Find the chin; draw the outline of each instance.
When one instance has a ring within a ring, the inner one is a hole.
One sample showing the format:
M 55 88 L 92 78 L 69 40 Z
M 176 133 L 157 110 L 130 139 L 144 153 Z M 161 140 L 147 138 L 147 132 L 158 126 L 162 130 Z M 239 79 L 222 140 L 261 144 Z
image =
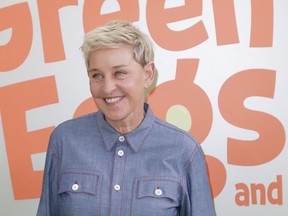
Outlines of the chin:
M 110 112 L 103 112 L 106 118 L 112 121 L 119 121 L 123 119 L 125 117 L 123 115 L 115 114 L 114 114 Z

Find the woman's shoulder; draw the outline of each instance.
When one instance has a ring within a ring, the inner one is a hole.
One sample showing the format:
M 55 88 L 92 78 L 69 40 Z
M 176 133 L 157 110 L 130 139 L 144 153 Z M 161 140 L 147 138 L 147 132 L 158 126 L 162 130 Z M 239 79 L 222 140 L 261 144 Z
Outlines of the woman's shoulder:
M 90 113 L 76 118 L 70 119 L 60 123 L 61 124 L 57 125 L 55 129 L 53 130 L 52 135 L 55 134 L 60 134 L 69 132 L 73 132 L 74 130 L 78 130 L 84 128 L 90 128 L 94 126 L 95 124 L 97 112 L 93 112 L 95 113 Z
M 181 143 L 187 143 L 191 144 L 192 143 L 196 145 L 198 145 L 198 143 L 194 136 L 188 132 L 183 129 L 176 126 L 171 123 L 168 122 L 155 117 L 155 122 L 157 130 L 159 130 L 159 133 L 163 133 L 173 137 L 174 141 L 175 139 L 181 141 L 183 142 Z

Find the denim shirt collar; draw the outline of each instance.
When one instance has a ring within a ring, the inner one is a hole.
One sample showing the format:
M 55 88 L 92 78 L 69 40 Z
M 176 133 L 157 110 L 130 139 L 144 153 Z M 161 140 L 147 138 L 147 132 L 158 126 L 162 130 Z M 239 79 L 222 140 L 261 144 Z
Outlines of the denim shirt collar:
M 146 102 L 144 105 L 144 109 L 146 113 L 145 117 L 141 123 L 137 128 L 130 132 L 124 135 L 128 143 L 133 150 L 134 152 L 138 152 L 139 149 L 141 145 L 145 140 L 146 137 L 148 136 L 151 129 L 155 120 L 150 108 L 148 104 Z M 101 134 L 106 147 L 109 152 L 117 142 L 119 136 L 123 135 L 116 131 L 105 119 L 104 113 L 100 110 L 97 112 L 96 119 L 97 127 Z

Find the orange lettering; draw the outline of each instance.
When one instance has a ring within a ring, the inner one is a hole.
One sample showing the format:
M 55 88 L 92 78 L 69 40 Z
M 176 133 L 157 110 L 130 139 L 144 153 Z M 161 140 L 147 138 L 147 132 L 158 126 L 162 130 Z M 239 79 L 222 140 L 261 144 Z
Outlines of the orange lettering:
M 228 137 L 227 152 L 228 163 L 236 165 L 249 166 L 259 165 L 270 161 L 279 155 L 285 144 L 285 131 L 283 126 L 280 121 L 271 115 L 263 112 L 247 109 L 244 105 L 244 99 L 255 96 L 259 96 L 273 98 L 275 86 L 275 71 L 262 69 L 252 69 L 250 70 L 242 71 L 234 75 L 227 80 L 222 87 L 219 94 L 219 109 L 224 118 L 230 123 L 241 128 L 250 129 L 259 133 L 259 138 L 255 140 L 239 140 Z
M 33 33 L 32 20 L 28 4 L 27 2 L 15 5 L 0 9 L 0 31 L 5 30 L 11 28 L 12 30 L 12 35 L 8 43 L 0 47 L 0 71 L 7 71 L 12 70 L 20 66 L 26 59 L 28 55 L 31 48 Z
M 198 142 L 202 143 L 209 133 L 212 125 L 212 109 L 210 101 L 207 95 L 198 85 L 193 82 L 195 78 L 197 72 L 199 60 L 197 59 L 179 59 L 177 66 L 176 79 L 171 81 L 166 82 L 158 86 L 150 93 L 147 100 L 156 116 L 160 117 L 161 119 L 166 120 L 166 115 L 169 108 L 174 105 L 180 104 L 187 108 L 191 114 L 193 121 L 192 127 L 189 129 L 190 133 L 194 135 L 198 141 Z
M 77 117 L 90 113 L 95 112 L 99 109 L 98 108 L 94 101 L 92 97 L 85 100 L 85 101 L 80 104 L 74 113 L 73 118 L 77 118 Z
M 269 185 L 267 193 L 268 199 L 271 204 L 275 204 L 282 205 L 283 203 L 283 188 L 282 177 L 281 175 L 277 175 L 277 177 L 276 182 L 273 182 Z M 273 194 L 277 196 L 273 197 Z M 275 193 L 272 192 L 275 191 Z
M 260 204 L 261 205 L 266 205 L 266 192 L 269 203 L 275 205 L 275 204 L 282 205 L 283 203 L 283 193 L 282 180 L 282 176 L 277 174 L 277 178 L 276 182 L 269 183 L 268 189 L 267 191 L 265 185 L 261 183 L 254 183 L 250 184 L 250 187 L 243 183 L 239 183 L 234 186 L 236 186 L 236 190 L 241 190 L 239 189 L 243 190 L 236 193 L 235 200 L 236 204 L 240 206 L 250 206 L 249 202 L 250 192 L 251 194 L 251 204 L 254 205 Z M 275 195 L 274 197 L 272 196 Z
M 227 178 L 227 175 L 226 170 L 222 162 L 216 158 L 212 156 L 206 155 L 206 159 L 209 177 L 210 182 L 211 186 L 212 194 L 213 198 L 216 198 L 222 191 L 225 186 Z
M 188 49 L 196 46 L 208 39 L 208 36 L 203 22 L 201 20 L 194 25 L 184 30 L 180 31 L 174 31 L 169 28 L 167 24 L 178 21 L 182 21 L 189 18 L 201 16 L 202 12 L 202 0 L 189 0 L 185 1 L 186 5 L 175 8 L 171 8 L 165 9 L 164 7 L 165 1 L 161 0 L 147 0 L 147 6 L 146 13 L 147 23 L 151 36 L 157 44 L 163 48 L 170 50 L 176 51 Z
M 233 0 L 213 0 L 213 5 L 215 24 L 216 33 L 217 45 L 224 45 L 228 44 L 239 43 L 238 33 L 236 19 L 235 15 L 234 2 Z
M 126 20 L 132 22 L 138 21 L 139 19 L 139 4 L 138 0 L 129 0 L 131 1 L 121 0 L 115 1 L 114 5 L 115 4 L 119 4 L 116 6 L 119 6 L 119 10 L 107 13 L 102 14 L 102 6 L 104 5 L 105 1 L 106 0 L 86 0 L 84 3 L 83 16 L 83 20 L 84 24 L 83 24 L 85 32 L 87 32 L 93 29 L 98 26 L 103 24 L 111 20 L 118 19 L 122 20 L 120 19 Z
M 260 199 L 260 204 L 265 205 L 266 203 L 266 192 L 264 184 L 263 184 L 257 183 L 259 184 L 251 184 L 251 197 L 252 199 L 251 203 L 256 205 L 257 203 L 257 191 L 259 191 Z
M 274 9 L 273 6 L 273 0 L 251 0 L 251 8 L 252 12 L 251 25 L 251 30 L 250 47 L 272 47 L 273 43 L 273 18 L 274 14 L 273 13 Z
M 240 206 L 249 206 L 249 189 L 247 185 L 243 183 L 239 183 L 235 185 L 237 191 L 238 190 L 243 190 L 241 191 L 240 191 L 236 194 L 235 199 L 235 203 Z M 242 200 L 241 198 L 242 196 Z
M 39 16 L 41 26 L 42 40 L 44 52 L 44 58 L 46 63 L 51 62 L 64 60 L 66 58 L 63 43 L 60 23 L 59 18 L 59 9 L 66 6 L 71 5 L 77 5 L 78 1 L 76 0 L 38 0 L 38 4 Z
M 58 103 L 58 97 L 56 89 L 56 85 L 54 77 L 46 77 L 15 84 L 3 87 L 1 87 L 0 94 L 2 122 L 8 159 L 14 195 L 16 200 L 37 198 L 40 196 L 42 181 L 43 171 L 33 171 L 31 158 L 31 154 L 43 152 L 46 152 L 48 140 L 53 127 L 42 129 L 35 131 L 27 132 L 26 119 L 25 112 L 28 110 L 53 103 Z

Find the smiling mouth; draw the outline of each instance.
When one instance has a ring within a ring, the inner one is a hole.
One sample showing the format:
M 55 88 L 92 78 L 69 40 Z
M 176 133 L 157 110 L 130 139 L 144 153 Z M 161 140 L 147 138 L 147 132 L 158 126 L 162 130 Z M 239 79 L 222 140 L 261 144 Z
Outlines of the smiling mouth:
M 116 97 L 112 98 L 106 98 L 104 99 L 106 103 L 111 104 L 115 103 L 121 100 L 123 97 Z

